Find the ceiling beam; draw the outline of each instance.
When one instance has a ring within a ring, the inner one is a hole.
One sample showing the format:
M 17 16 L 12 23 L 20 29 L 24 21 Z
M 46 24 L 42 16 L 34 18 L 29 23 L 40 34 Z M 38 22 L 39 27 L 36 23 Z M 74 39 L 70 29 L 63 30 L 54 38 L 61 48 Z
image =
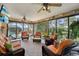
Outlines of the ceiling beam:
M 63 17 L 71 16 L 72 15 L 79 14 L 79 7 L 78 9 L 72 10 L 68 12 L 61 13 L 57 15 L 52 16 L 42 19 L 38 20 L 37 23 L 40 22 L 47 21 L 53 19 L 51 20 Z

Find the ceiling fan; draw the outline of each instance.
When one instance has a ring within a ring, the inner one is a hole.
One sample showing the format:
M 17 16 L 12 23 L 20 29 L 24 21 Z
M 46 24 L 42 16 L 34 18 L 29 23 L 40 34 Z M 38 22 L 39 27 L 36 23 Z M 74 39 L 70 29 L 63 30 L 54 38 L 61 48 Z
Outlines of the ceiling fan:
M 37 12 L 38 13 L 43 10 L 44 11 L 51 12 L 50 8 L 48 7 L 52 6 L 55 7 L 59 7 L 63 5 L 60 3 L 43 3 L 42 6 Z

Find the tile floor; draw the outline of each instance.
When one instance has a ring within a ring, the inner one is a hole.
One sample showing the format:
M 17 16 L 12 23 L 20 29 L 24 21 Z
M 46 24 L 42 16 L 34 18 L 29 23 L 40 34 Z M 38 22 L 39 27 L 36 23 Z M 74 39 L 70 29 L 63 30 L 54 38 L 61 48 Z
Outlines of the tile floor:
M 26 39 L 22 41 L 22 46 L 25 50 L 25 56 L 42 56 L 42 44 L 41 43 L 44 42 L 42 39 L 40 43 L 35 42 L 33 42 L 33 38 L 29 38 L 29 40 Z

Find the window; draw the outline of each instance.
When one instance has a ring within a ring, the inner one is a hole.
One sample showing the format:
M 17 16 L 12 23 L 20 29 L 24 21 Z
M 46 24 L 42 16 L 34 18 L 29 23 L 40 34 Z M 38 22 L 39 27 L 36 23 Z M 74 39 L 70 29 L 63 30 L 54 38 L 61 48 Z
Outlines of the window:
M 21 35 L 22 31 L 28 31 L 29 29 L 28 24 L 15 22 L 12 22 L 8 24 L 8 36 L 12 36 L 10 37 L 21 39 Z M 31 25 L 30 28 L 33 28 Z
M 16 38 L 16 23 L 12 22 L 13 23 L 9 23 L 8 26 L 8 36 L 12 36 L 10 37 Z
M 37 26 L 37 32 L 41 32 L 43 36 L 46 35 L 48 35 L 48 22 L 40 22 L 42 23 L 38 23 Z
M 68 37 L 68 18 L 63 18 L 61 19 L 57 19 L 57 36 L 59 40 L 61 40 Z
M 52 32 L 56 32 L 56 20 L 53 20 L 49 21 L 49 36 Z
M 17 38 L 20 39 L 21 37 L 21 33 L 23 30 L 23 23 L 17 23 L 17 33 L 16 31 L 17 35 Z
M 27 31 L 28 33 L 29 28 L 29 24 L 24 24 L 24 31 Z
M 69 26 L 70 29 L 69 32 L 70 30 L 69 35 L 70 38 L 76 40 L 74 41 L 79 41 L 79 15 L 75 15 L 77 16 L 73 16 L 69 18 Z
M 33 35 L 33 24 L 29 24 L 29 31 L 28 31 L 30 36 Z

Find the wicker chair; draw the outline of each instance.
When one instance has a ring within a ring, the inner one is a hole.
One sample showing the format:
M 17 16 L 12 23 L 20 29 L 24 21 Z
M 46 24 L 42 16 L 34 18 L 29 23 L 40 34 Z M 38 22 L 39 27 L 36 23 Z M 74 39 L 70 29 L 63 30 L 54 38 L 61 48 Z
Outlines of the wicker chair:
M 41 33 L 40 32 L 36 32 L 33 39 L 34 43 L 36 40 L 36 42 L 40 42 L 41 40 Z

